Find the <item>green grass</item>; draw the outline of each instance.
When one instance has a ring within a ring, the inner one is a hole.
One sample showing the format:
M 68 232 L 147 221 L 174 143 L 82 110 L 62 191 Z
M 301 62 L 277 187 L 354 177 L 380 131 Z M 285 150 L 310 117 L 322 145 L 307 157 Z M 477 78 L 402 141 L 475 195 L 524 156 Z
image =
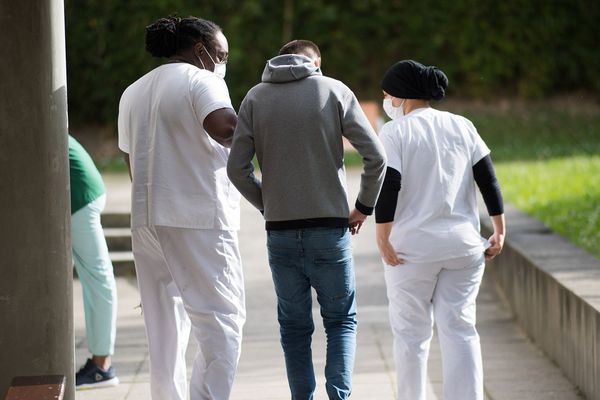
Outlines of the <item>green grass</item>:
M 344 163 L 346 167 L 347 168 L 358 167 L 362 167 L 362 159 L 360 155 L 355 151 L 346 151 L 344 155 Z
M 558 111 L 551 109 L 533 109 L 528 111 L 502 112 L 484 112 L 476 114 L 465 114 L 476 126 L 480 134 L 492 151 L 493 161 L 538 160 L 578 155 L 589 155 L 600 154 L 600 114 L 581 113 L 581 114 Z
M 128 171 L 127 167 L 123 158 L 121 155 L 108 159 L 104 160 L 96 161 L 96 165 L 100 172 L 105 173 L 109 172 L 112 173 L 127 173 Z
M 496 165 L 497 173 L 505 198 L 513 205 L 542 221 L 554 231 L 568 238 L 577 245 L 600 257 L 600 155 L 593 156 L 575 156 L 546 160 L 501 162 Z

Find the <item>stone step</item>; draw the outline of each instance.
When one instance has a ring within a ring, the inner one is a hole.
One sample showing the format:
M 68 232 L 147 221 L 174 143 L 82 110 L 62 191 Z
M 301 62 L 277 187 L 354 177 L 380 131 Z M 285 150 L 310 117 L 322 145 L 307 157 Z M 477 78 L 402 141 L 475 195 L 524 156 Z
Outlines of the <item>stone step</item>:
M 104 227 L 104 234 L 110 252 L 111 251 L 132 251 L 131 236 L 131 232 L 129 228 L 124 228 Z
M 110 212 L 106 212 L 101 214 L 101 220 L 115 276 L 135 276 L 135 265 L 132 251 L 130 221 L 130 213 Z
M 131 251 L 110 251 L 110 256 L 115 276 L 127 276 L 131 277 L 136 275 L 133 254 Z
M 108 228 L 130 228 L 130 213 L 106 212 L 108 213 L 102 213 L 101 218 L 101 222 L 103 227 Z

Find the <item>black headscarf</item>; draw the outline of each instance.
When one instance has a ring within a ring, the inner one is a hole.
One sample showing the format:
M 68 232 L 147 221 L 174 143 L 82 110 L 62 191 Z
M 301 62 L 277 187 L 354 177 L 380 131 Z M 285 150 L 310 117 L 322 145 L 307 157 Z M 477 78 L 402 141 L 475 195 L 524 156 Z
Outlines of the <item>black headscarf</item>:
M 384 91 L 393 96 L 398 98 L 432 100 L 441 100 L 445 95 L 445 91 L 448 86 L 448 78 L 443 72 L 436 67 L 432 66 L 427 66 L 412 60 L 405 60 L 398 62 L 388 69 L 383 78 L 381 85 Z

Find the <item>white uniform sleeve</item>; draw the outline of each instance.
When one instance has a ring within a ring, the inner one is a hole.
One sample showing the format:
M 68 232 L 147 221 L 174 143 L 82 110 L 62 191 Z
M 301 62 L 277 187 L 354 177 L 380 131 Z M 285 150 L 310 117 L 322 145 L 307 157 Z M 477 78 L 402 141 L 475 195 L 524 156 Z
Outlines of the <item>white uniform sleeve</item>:
M 392 120 L 383 126 L 380 132 L 379 137 L 385 150 L 387 158 L 387 166 L 396 170 L 402 174 L 402 146 L 400 138 L 396 133 L 397 129 L 396 125 Z
M 224 108 L 229 108 L 233 109 L 229 95 L 228 89 L 224 80 L 211 73 L 207 75 L 203 72 L 202 75 L 197 74 L 195 79 L 192 79 L 190 86 L 190 96 L 192 104 L 200 124 L 202 124 L 207 116 L 213 111 Z
M 130 133 L 128 128 L 129 126 L 128 122 L 129 120 L 129 111 L 127 101 L 124 93 L 121 98 L 119 106 L 118 123 L 118 145 L 119 149 L 128 154 L 130 153 Z
M 469 130 L 469 134 L 471 138 L 472 142 L 471 159 L 471 165 L 473 166 L 479 161 L 489 154 L 490 154 L 490 150 L 485 143 L 478 133 L 476 129 L 473 124 L 469 120 L 468 126 Z

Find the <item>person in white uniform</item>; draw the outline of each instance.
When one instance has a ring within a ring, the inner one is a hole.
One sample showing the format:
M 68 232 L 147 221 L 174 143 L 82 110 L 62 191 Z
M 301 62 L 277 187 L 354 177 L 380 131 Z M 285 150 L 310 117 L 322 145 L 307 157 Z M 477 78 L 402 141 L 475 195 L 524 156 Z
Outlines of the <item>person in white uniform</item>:
M 121 97 L 118 123 L 120 148 L 125 154 L 132 179 L 132 244 L 149 348 L 152 400 L 186 399 L 188 391 L 185 356 L 190 327 L 198 344 L 189 390 L 191 399 L 228 400 L 239 358 L 245 313 L 243 278 L 238 242 L 240 194 L 229 181 L 226 171 L 229 149 L 237 121 L 224 79 L 228 50 L 227 41 L 220 28 L 212 22 L 193 17 L 183 18 L 161 18 L 146 28 L 146 48 L 154 57 L 168 57 L 168 62 L 150 71 L 127 88 Z
M 383 260 L 389 305 L 389 316 L 394 338 L 394 355 L 397 377 L 397 395 L 399 400 L 426 400 L 427 360 L 435 321 L 442 351 L 443 367 L 443 399 L 448 400 L 483 400 L 483 373 L 479 338 L 476 328 L 475 302 L 484 270 L 485 258 L 490 259 L 501 253 L 505 235 L 502 197 L 487 147 L 470 121 L 463 117 L 431 108 L 428 101 L 443 99 L 449 80 L 441 70 L 406 59 L 393 65 L 385 74 L 382 83 L 384 94 L 384 109 L 392 120 L 381 127 L 380 138 L 387 153 L 388 165 L 382 191 L 376 207 L 376 239 Z M 495 233 L 487 240 L 481 237 L 476 198 L 476 183 L 480 189 L 493 223 Z

